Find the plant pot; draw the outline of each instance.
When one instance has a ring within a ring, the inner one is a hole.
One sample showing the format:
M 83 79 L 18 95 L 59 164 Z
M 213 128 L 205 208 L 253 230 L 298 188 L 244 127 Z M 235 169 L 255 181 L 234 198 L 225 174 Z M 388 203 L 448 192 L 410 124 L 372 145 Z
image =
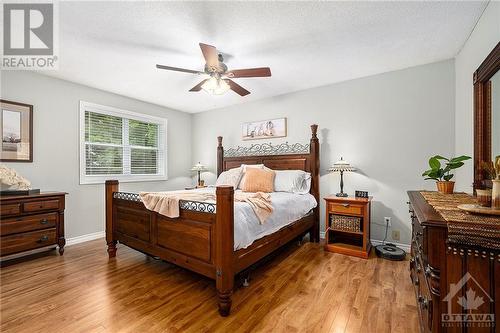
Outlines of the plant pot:
M 454 190 L 454 186 L 455 182 L 453 181 L 437 181 L 436 184 L 437 184 L 437 188 L 440 193 L 447 194 L 452 194 Z

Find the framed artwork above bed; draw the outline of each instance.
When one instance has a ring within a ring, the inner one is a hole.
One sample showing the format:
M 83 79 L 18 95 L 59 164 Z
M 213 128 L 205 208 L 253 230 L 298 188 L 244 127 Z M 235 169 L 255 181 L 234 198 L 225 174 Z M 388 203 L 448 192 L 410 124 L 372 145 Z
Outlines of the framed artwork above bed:
M 242 140 L 248 140 L 265 139 L 285 137 L 287 136 L 287 125 L 286 118 L 278 118 L 269 120 L 250 122 L 246 122 L 242 124 Z
M 19 103 L 0 99 L 1 106 L 0 121 L 0 133 L 2 140 L 0 148 L 0 161 L 5 162 L 33 162 L 33 106 L 28 104 Z

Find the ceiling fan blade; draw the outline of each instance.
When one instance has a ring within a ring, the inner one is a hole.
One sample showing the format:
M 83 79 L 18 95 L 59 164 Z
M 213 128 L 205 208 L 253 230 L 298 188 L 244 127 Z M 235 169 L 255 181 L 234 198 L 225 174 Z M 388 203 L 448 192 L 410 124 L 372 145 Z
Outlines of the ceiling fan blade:
M 202 85 L 209 79 L 206 79 L 202 81 L 189 90 L 189 91 L 193 92 L 197 92 L 201 90 L 202 89 Z
M 203 74 L 203 72 L 181 68 L 174 67 L 162 65 L 157 64 L 156 67 L 159 69 L 161 69 L 175 71 L 182 72 L 194 74 Z
M 259 77 L 270 77 L 271 75 L 271 71 L 269 67 L 262 67 L 260 68 L 240 69 L 228 71 L 225 75 L 228 77 L 232 78 Z
M 245 96 L 249 94 L 250 94 L 250 92 L 235 82 L 229 79 L 224 79 L 224 81 L 226 81 L 230 87 L 231 91 L 232 90 L 241 96 Z
M 201 43 L 199 43 L 201 50 L 206 61 L 207 66 L 211 69 L 220 69 L 219 66 L 219 62 L 218 55 L 216 47 L 209 45 Z

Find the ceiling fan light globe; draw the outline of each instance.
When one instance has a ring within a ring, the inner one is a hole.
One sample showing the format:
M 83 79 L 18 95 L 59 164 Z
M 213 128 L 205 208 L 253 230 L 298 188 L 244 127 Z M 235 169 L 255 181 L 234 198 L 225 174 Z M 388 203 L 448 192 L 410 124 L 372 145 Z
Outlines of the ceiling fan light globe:
M 202 86 L 202 89 L 209 93 L 213 95 L 221 95 L 228 91 L 231 87 L 223 80 L 221 80 L 215 77 L 212 77 L 206 81 Z

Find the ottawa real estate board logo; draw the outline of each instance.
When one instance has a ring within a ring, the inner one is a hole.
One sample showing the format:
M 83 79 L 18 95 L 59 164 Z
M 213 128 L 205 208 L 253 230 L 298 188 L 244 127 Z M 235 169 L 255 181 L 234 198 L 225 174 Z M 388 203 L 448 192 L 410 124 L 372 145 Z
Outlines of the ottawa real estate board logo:
M 1 69 L 6 70 L 10 69 L 17 70 L 53 70 L 58 68 L 58 58 L 57 54 L 58 50 L 57 19 L 57 3 L 45 3 L 39 2 L 33 3 L 15 2 L 9 3 L 3 2 L 2 6 L 3 30 Z
M 491 311 L 494 306 L 494 300 L 475 278 L 468 272 L 455 284 L 450 284 L 449 293 L 444 297 L 443 301 L 447 302 L 447 313 L 442 313 L 442 325 L 445 327 L 466 327 L 470 328 L 495 327 L 495 314 Z

